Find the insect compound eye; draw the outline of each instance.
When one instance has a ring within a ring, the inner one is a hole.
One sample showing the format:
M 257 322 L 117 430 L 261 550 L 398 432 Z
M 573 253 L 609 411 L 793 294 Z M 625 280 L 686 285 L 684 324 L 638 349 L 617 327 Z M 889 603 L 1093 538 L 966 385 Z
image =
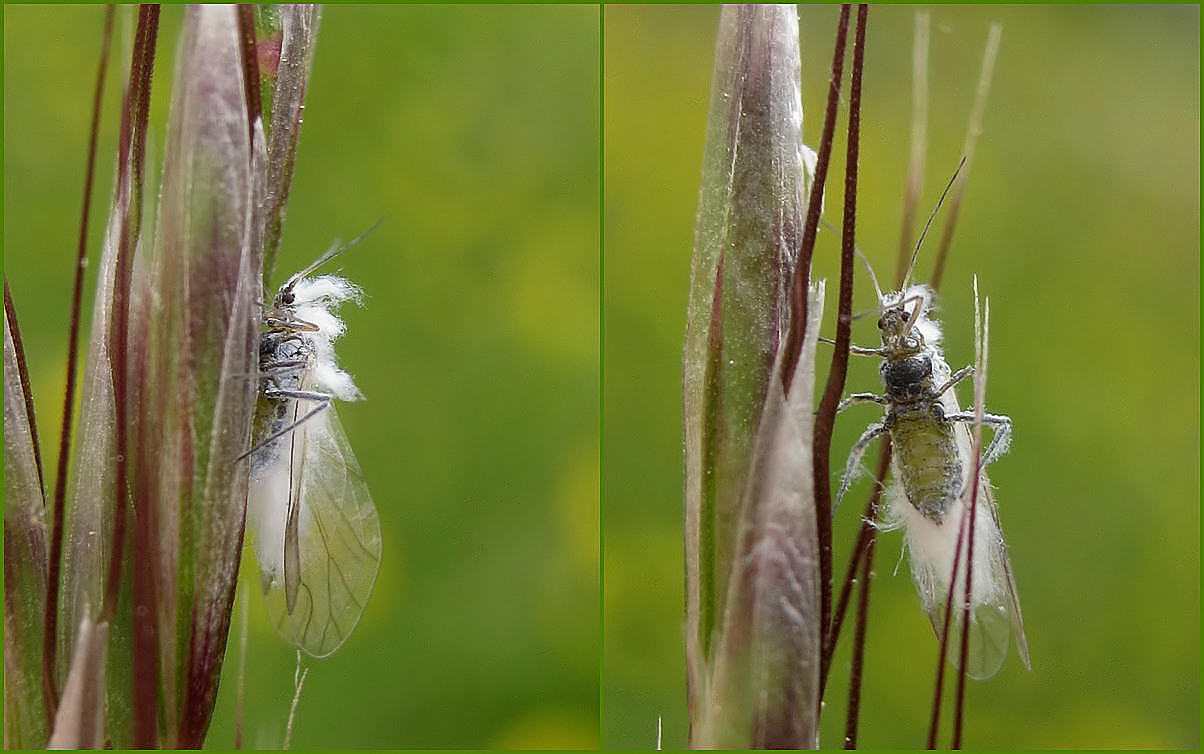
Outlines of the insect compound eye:
M 896 337 L 904 334 L 900 332 L 902 323 L 906 321 L 904 314 L 901 309 L 887 309 L 881 316 L 878 321 L 878 329 L 885 335 Z

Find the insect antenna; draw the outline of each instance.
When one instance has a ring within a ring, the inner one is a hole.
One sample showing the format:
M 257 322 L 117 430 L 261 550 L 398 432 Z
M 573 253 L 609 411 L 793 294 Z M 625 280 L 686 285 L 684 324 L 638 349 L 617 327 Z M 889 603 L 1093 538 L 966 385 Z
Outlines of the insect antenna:
M 358 236 L 342 246 L 336 241 L 329 249 L 308 266 L 290 276 L 282 286 L 280 290 L 290 292 L 297 282 L 331 259 L 348 250 L 361 242 L 381 224 L 382 220 L 378 220 Z
M 879 306 L 874 308 L 850 314 L 849 321 L 855 321 L 871 314 L 879 314 L 881 310 L 881 302 L 883 298 L 883 293 L 869 260 L 855 243 L 852 249 L 866 268 L 875 291 Z M 821 227 L 838 235 L 841 231 L 826 220 L 821 217 L 820 222 Z M 832 344 L 836 341 L 826 337 L 820 336 L 818 341 Z
M 858 246 L 855 243 L 853 247 L 854 252 L 866 268 L 876 293 L 877 298 L 880 302 L 883 297 L 882 291 L 872 267 L 868 259 Z M 839 235 L 841 231 L 826 220 L 821 218 L 820 223 L 824 229 L 833 233 Z M 869 311 L 855 314 L 850 317 L 855 320 L 869 313 Z
M 875 291 L 876 298 L 879 303 L 876 307 L 858 312 L 849 315 L 849 321 L 856 321 L 867 316 L 880 314 L 882 310 L 882 303 L 884 296 L 872 267 L 868 259 L 855 244 L 854 246 L 854 252 L 862 262 L 866 268 Z M 822 337 L 819 340 L 827 342 L 834 342 Z
M 915 245 L 909 262 L 906 268 L 900 290 L 906 290 L 909 284 L 920 249 L 928 231 L 933 223 L 938 212 L 957 179 L 960 172 L 966 161 L 967 157 L 963 156 L 953 174 L 947 183 L 934 207 L 930 213 Z
M 866 268 L 875 291 L 876 298 L 880 303 L 883 299 L 883 293 L 872 267 L 867 257 L 861 251 L 858 247 L 854 246 L 854 251 L 857 256 L 862 262 Z

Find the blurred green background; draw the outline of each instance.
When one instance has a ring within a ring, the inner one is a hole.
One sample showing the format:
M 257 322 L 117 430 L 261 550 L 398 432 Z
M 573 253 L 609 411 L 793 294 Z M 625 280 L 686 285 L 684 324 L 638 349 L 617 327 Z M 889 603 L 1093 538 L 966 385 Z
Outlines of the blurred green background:
M 348 308 L 339 357 L 368 400 L 337 407 L 379 511 L 386 550 L 373 597 L 356 632 L 334 656 L 311 664 L 291 738 L 294 748 L 574 747 L 598 746 L 599 168 L 599 9 L 595 6 L 431 6 L 327 6 L 323 12 L 276 281 L 309 263 L 336 238 L 350 239 L 380 218 L 379 230 L 335 265 L 367 292 L 364 309 Z M 4 8 L 5 80 L 4 262 L 27 348 L 43 442 L 54 447 L 60 417 L 69 298 L 92 90 L 101 35 L 102 7 L 10 6 Z M 291 699 L 295 653 L 266 625 L 256 588 L 251 597 L 243 746 L 279 746 Z M 120 87 L 117 71 L 128 61 L 128 46 L 116 43 L 100 149 L 90 249 L 97 250 L 109 199 Z M 164 9 L 152 115 L 152 150 L 160 152 L 182 7 Z M 208 745 L 228 749 L 233 741 L 236 664 L 228 662 Z
M 973 359 L 970 276 L 992 300 L 988 407 L 1015 420 L 1013 450 L 990 468 L 1025 616 L 1034 671 L 1028 673 L 1012 655 L 996 678 L 969 686 L 965 744 L 975 748 L 1199 747 L 1199 6 L 1145 7 L 937 6 L 931 14 L 929 158 L 919 212 L 925 217 L 958 163 L 989 24 L 1003 22 L 1002 44 L 983 128 L 942 289 L 948 360 L 958 367 Z M 685 745 L 680 362 L 692 240 L 719 7 L 607 6 L 604 18 L 604 573 L 603 740 L 608 747 L 651 747 L 662 717 L 666 749 Z M 912 589 L 898 534 L 884 534 L 877 551 L 859 744 L 870 749 L 924 746 L 935 666 L 936 642 Z M 892 277 L 909 145 L 913 7 L 876 5 L 870 10 L 863 98 L 858 240 L 884 282 Z M 837 12 L 835 7 L 801 7 L 804 139 L 819 142 Z M 836 745 L 843 726 L 848 633 L 834 664 L 821 741 Z M 877 413 L 869 406 L 840 416 L 832 453 L 839 460 Z M 835 537 L 837 572 L 842 575 L 860 504 L 841 509 Z M 855 360 L 847 389 L 878 390 L 877 363 Z M 822 232 L 815 270 L 833 281 L 838 241 Z M 859 267 L 854 311 L 874 306 L 872 291 Z M 877 345 L 869 317 L 854 326 L 855 343 Z M 826 199 L 825 218 L 839 225 L 841 199 L 837 188 Z M 839 139 L 829 186 L 840 186 L 844 142 Z M 920 280 L 929 274 L 935 242 L 921 251 Z
M 598 456 L 604 447 L 602 732 L 607 747 L 651 747 L 661 717 L 666 748 L 685 744 L 682 618 L 680 350 L 718 7 L 605 7 L 605 280 L 598 281 L 598 7 L 329 6 L 324 10 L 277 279 L 310 261 L 336 237 L 350 238 L 379 218 L 382 227 L 338 265 L 369 294 L 364 310 L 351 309 L 339 354 L 369 400 L 338 407 L 379 509 L 387 550 L 374 597 L 357 632 L 335 656 L 312 665 L 295 721 L 294 747 L 589 747 L 598 745 Z M 957 162 L 989 23 L 1005 24 L 995 80 L 942 293 L 949 361 L 971 360 L 969 276 L 976 273 L 993 310 L 989 407 L 1015 420 L 1014 449 L 991 469 L 1026 618 L 1034 672 L 1010 658 L 997 678 L 970 686 L 966 744 L 1005 747 L 1198 747 L 1199 732 L 1199 7 L 939 7 L 932 12 L 930 154 L 920 212 L 928 212 Z M 63 380 L 66 322 L 101 8 L 5 6 L 4 266 L 21 318 L 44 443 L 56 441 Z M 912 8 L 873 7 L 866 60 L 858 240 L 884 279 L 893 267 L 910 120 Z M 868 748 L 923 745 L 936 644 L 915 599 L 896 535 L 883 536 L 878 552 L 860 743 Z M 278 745 L 291 696 L 294 653 L 271 632 L 252 593 L 244 744 Z M 817 142 L 836 10 L 807 6 L 802 11 L 805 138 Z M 118 77 L 110 74 L 90 248 L 97 249 L 111 183 Z M 152 120 L 160 149 L 180 10 L 166 9 Z M 837 741 L 848 652 L 837 657 L 822 740 Z M 233 740 L 232 664 L 208 743 L 223 749 Z M 847 448 L 875 414 L 867 407 L 839 421 L 834 449 Z M 598 437 L 598 325 L 604 325 L 604 432 Z M 875 389 L 875 364 L 855 361 L 849 389 Z M 835 239 L 821 234 L 816 272 L 834 276 Z M 837 568 L 851 538 L 855 505 L 838 519 Z M 854 309 L 874 304 L 862 277 Z M 860 322 L 856 341 L 874 343 L 872 323 Z M 839 219 L 839 198 L 832 194 L 825 217 Z

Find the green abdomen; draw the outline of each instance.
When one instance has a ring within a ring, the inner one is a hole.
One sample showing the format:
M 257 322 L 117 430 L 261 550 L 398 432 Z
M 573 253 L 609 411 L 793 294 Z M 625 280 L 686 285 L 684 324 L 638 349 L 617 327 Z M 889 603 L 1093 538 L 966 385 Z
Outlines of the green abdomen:
M 890 431 L 895 470 L 912 505 L 926 517 L 940 524 L 949 506 L 961 491 L 963 476 L 962 462 L 957 447 L 953 424 L 939 420 L 926 412 L 896 414 Z

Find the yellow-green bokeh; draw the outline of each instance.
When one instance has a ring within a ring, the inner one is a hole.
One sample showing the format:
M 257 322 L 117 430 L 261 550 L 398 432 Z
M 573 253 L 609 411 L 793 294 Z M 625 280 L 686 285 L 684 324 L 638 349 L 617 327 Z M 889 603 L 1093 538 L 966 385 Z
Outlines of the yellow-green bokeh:
M 385 552 L 374 595 L 357 630 L 336 655 L 312 665 L 297 711 L 292 743 L 297 748 L 569 747 L 598 745 L 598 280 L 599 8 L 592 6 L 420 6 L 324 7 L 276 280 L 312 261 L 335 238 L 349 239 L 380 219 L 376 232 L 332 266 L 365 288 L 365 307 L 344 309 L 348 332 L 338 345 L 341 363 L 355 378 L 367 400 L 337 407 L 380 514 Z M 28 352 L 43 442 L 55 447 L 65 366 L 65 335 L 91 96 L 100 41 L 102 8 L 5 6 L 5 274 L 13 291 Z M 243 730 L 245 746 L 279 746 L 292 692 L 294 653 L 271 631 L 252 592 Z M 91 250 L 95 252 L 109 200 L 121 69 L 129 49 L 115 43 L 94 202 Z M 181 8 L 165 8 L 152 114 L 152 151 L 161 149 Z M 227 748 L 233 743 L 236 662 L 228 661 L 208 746 Z
M 1030 674 L 1012 656 L 996 678 L 969 687 L 965 743 L 978 748 L 1196 747 L 1199 739 L 1199 6 L 1148 7 L 936 6 L 932 12 L 928 167 L 919 212 L 926 215 L 957 165 L 989 25 L 1003 22 L 1002 44 L 980 140 L 941 292 L 949 361 L 959 367 L 973 359 L 970 276 L 991 299 L 989 408 L 1015 420 L 1013 450 L 990 469 L 1016 573 L 1034 668 Z M 662 717 L 667 749 L 685 744 L 682 620 L 680 350 L 719 7 L 607 6 L 604 21 L 605 241 L 604 366 L 604 740 L 608 747 L 649 747 Z M 876 5 L 870 9 L 863 100 L 857 239 L 884 281 L 892 278 L 909 144 L 913 7 Z M 924 746 L 937 645 L 900 559 L 900 536 L 887 533 L 878 546 L 859 743 L 871 749 Z M 837 13 L 834 7 L 800 6 L 805 140 L 818 143 Z M 845 638 L 828 692 L 821 740 L 835 746 L 843 730 L 848 654 Z M 838 417 L 834 469 L 876 411 L 862 406 Z M 860 501 L 840 510 L 835 541 L 837 572 L 842 574 Z M 839 138 L 825 217 L 839 225 L 844 141 Z M 876 364 L 867 358 L 852 365 L 848 390 L 877 390 Z M 835 236 L 821 232 L 816 272 L 834 279 Z M 859 268 L 854 310 L 872 308 L 873 292 Z M 872 318 L 855 324 L 857 343 L 876 344 Z M 920 276 L 928 274 L 935 242 L 921 251 Z
M 689 263 L 718 8 L 612 6 L 605 9 L 605 299 L 598 298 L 598 7 L 327 7 L 324 11 L 277 279 L 381 218 L 381 228 L 337 265 L 369 294 L 364 310 L 349 309 L 340 355 L 369 400 L 338 408 L 380 511 L 387 552 L 375 595 L 358 633 L 334 656 L 313 666 L 296 716 L 294 747 L 596 746 L 598 717 L 597 456 L 605 448 L 603 734 L 608 747 L 651 747 L 661 717 L 666 748 L 685 742 L 682 631 L 680 361 Z M 970 687 L 966 742 L 975 747 L 1191 747 L 1199 745 L 1199 7 L 939 7 L 932 14 L 930 152 L 921 212 L 927 212 L 956 164 L 989 22 L 1005 24 L 995 82 L 942 294 L 951 363 L 971 360 L 969 276 L 992 298 L 990 407 L 1014 418 L 1015 446 L 991 471 L 1025 611 L 1034 672 L 1010 660 L 997 678 Z M 101 8 L 5 6 L 5 270 L 21 316 L 44 444 L 54 448 L 61 402 L 69 292 Z M 912 8 L 872 8 L 864 96 L 858 243 L 888 278 L 897 230 L 910 116 Z M 936 645 L 899 560 L 898 536 L 884 535 L 878 554 L 862 724 L 864 746 L 921 746 L 924 738 Z M 293 655 L 271 632 L 252 593 L 244 745 L 277 745 L 291 694 Z M 818 140 L 835 9 L 802 7 L 805 136 Z M 91 249 L 101 233 L 111 180 L 118 79 L 113 71 L 102 133 Z M 179 11 L 167 9 L 152 119 L 159 150 Z M 209 745 L 231 745 L 234 664 L 229 665 Z M 837 741 L 847 652 L 837 658 L 823 741 Z M 868 407 L 841 417 L 834 449 L 847 448 L 874 414 Z M 605 432 L 597 435 L 599 303 L 605 328 Z M 875 365 L 855 363 L 849 389 L 874 389 Z M 821 238 L 819 271 L 832 277 L 832 237 Z M 855 309 L 873 305 L 862 277 Z M 858 323 L 858 341 L 873 342 L 872 323 Z M 849 505 L 837 525 L 846 533 L 856 513 Z M 831 195 L 825 216 L 839 218 L 839 196 Z

